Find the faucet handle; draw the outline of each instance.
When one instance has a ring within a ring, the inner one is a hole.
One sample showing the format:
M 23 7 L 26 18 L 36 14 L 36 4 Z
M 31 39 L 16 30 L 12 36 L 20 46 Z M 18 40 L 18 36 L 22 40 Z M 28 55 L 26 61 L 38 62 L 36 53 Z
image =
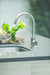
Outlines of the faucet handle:
M 32 46 L 35 46 L 39 43 L 35 40 L 32 41 Z

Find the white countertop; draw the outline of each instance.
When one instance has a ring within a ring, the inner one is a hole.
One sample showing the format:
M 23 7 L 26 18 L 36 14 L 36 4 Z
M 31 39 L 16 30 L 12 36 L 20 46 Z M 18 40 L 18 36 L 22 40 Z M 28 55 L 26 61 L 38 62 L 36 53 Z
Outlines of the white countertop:
M 24 51 L 24 52 L 19 52 L 17 51 L 17 48 L 14 47 L 13 49 L 12 47 L 7 47 L 7 48 L 0 48 L 0 58 L 19 58 L 19 57 L 40 57 L 40 56 L 50 56 L 50 39 L 42 36 L 36 35 L 36 41 L 38 42 L 38 45 L 34 47 L 34 49 L 32 51 Z M 32 37 L 30 36 L 31 34 L 29 33 L 27 34 L 27 32 L 24 35 L 23 33 L 20 33 L 21 36 L 20 37 L 23 35 L 25 37 L 25 41 L 20 46 L 26 47 L 27 48 L 30 49 L 30 47 L 31 45 L 30 45 L 31 43 L 30 42 L 31 39 L 30 38 Z M 18 34 L 19 34 L 19 33 L 17 33 L 17 36 L 19 36 Z M 0 47 L 3 45 L 0 45 Z M 25 35 L 26 34 L 26 36 Z M 26 38 L 27 37 L 27 38 Z M 14 45 L 14 44 L 13 44 Z M 15 44 L 16 45 L 16 44 Z

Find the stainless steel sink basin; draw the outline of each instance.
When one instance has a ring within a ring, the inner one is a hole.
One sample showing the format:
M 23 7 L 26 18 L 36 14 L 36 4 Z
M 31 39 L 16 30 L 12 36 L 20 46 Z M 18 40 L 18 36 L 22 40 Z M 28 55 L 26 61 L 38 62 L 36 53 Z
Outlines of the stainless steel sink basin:
M 22 57 L 26 57 L 31 56 L 31 50 L 25 47 L 19 46 L 8 46 L 10 47 L 6 46 L 6 48 L 4 45 L 3 49 L 1 46 L 0 51 L 0 58 L 12 58 L 16 57 L 14 58 Z
M 19 46 L 5 46 L 7 47 L 0 48 L 0 52 L 24 52 L 31 51 L 31 50 L 25 47 Z

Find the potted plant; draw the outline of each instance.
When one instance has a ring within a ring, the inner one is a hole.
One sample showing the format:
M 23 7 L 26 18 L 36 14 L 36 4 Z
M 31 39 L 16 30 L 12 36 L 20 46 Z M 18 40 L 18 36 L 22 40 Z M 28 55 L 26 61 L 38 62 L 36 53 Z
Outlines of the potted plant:
M 15 26 L 10 27 L 10 25 L 5 23 L 2 25 L 2 35 L 6 34 L 5 37 L 7 36 L 7 38 L 11 39 L 12 42 L 16 42 L 16 37 L 15 36 L 17 31 L 19 31 L 21 29 L 26 28 L 25 24 L 21 22 L 19 22 L 18 25 L 13 25 Z M 4 37 L 4 36 L 3 35 L 3 37 Z

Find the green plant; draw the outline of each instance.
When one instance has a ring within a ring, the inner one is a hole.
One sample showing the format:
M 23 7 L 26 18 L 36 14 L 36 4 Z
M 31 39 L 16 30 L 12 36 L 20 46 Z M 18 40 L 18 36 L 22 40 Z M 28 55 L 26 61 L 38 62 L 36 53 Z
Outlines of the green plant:
M 19 22 L 18 25 L 14 25 L 14 26 L 10 28 L 9 24 L 5 24 L 5 22 L 2 27 L 3 30 L 8 33 L 9 36 L 10 34 L 11 38 L 11 39 L 14 43 L 16 40 L 16 39 L 15 35 L 17 31 L 21 29 L 26 28 L 25 24 L 24 24 L 21 22 Z

